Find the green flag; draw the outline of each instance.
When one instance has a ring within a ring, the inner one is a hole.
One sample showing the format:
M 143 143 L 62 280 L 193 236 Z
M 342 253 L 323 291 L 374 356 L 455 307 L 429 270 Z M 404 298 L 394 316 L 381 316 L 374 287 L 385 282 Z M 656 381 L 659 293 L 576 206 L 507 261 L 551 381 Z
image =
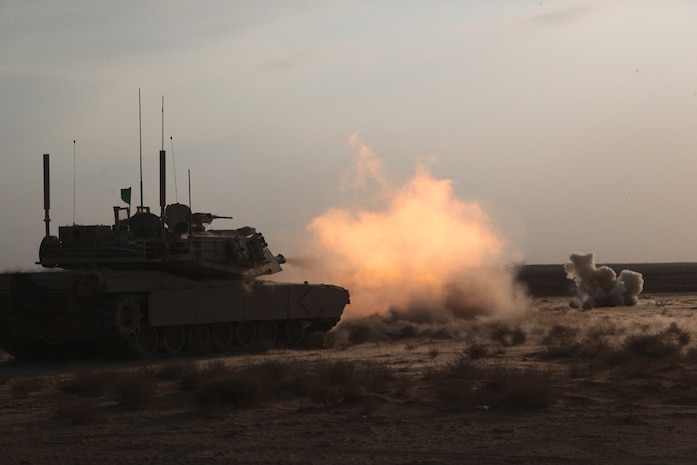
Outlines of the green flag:
M 130 206 L 131 202 L 131 187 L 127 188 L 125 188 L 121 189 L 121 199 Z

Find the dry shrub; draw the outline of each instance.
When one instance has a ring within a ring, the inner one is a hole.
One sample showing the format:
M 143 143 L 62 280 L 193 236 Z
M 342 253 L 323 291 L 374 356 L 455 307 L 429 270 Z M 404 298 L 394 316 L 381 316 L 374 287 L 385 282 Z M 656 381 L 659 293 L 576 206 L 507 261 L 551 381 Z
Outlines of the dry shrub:
M 354 379 L 358 368 L 358 363 L 354 361 L 342 360 L 337 361 L 324 361 L 319 363 L 314 367 L 313 367 L 322 379 L 331 384 L 340 384 L 348 382 Z
M 305 389 L 309 392 L 305 393 L 313 402 L 318 403 L 324 407 L 326 407 L 341 403 L 343 399 L 343 388 L 339 385 L 333 385 L 327 384 L 315 379 L 316 380 L 307 380 Z
M 202 371 L 205 377 L 209 377 L 228 372 L 230 369 L 227 365 L 223 360 L 214 360 L 209 362 L 202 366 Z
M 59 403 L 56 407 L 55 412 L 58 418 L 67 419 L 73 424 L 84 425 L 91 425 L 103 423 L 106 421 L 105 415 L 99 411 L 98 407 L 93 402 L 82 399 L 72 399 Z
M 569 378 L 573 379 L 586 378 L 590 377 L 593 373 L 591 364 L 587 363 L 572 363 L 569 365 L 568 372 Z
M 225 374 L 231 371 L 223 361 L 215 360 L 203 365 L 192 363 L 183 367 L 180 380 L 180 389 L 183 391 L 193 391 L 205 380 L 220 375 Z
M 43 379 L 39 378 L 25 378 L 17 380 L 10 382 L 10 388 L 14 398 L 19 399 L 26 399 L 30 394 L 41 391 L 44 385 Z
M 489 387 L 492 395 L 493 405 L 509 409 L 545 408 L 554 404 L 560 398 L 560 392 L 554 385 L 553 375 L 550 371 L 531 367 L 526 368 L 504 369 L 497 373 Z
M 358 368 L 355 372 L 356 383 L 362 386 L 361 390 L 367 393 L 384 394 L 391 388 L 393 382 L 397 379 L 393 371 L 387 365 L 373 362 L 365 362 L 358 365 Z
M 439 355 L 439 350 L 434 346 L 430 346 L 429 349 L 428 353 L 430 357 L 434 359 Z
M 556 324 L 550 329 L 541 342 L 545 349 L 545 353 L 548 357 L 561 358 L 577 357 L 586 359 L 603 360 L 614 357 L 616 350 L 610 342 L 608 337 L 620 335 L 623 330 L 611 324 L 599 324 L 589 328 L 583 334 L 579 328 Z
M 269 392 L 266 385 L 261 382 L 261 378 L 254 377 L 249 372 L 240 372 L 228 371 L 230 372 L 221 373 L 205 379 L 201 383 L 196 390 L 196 395 L 199 405 L 222 404 L 229 404 L 236 408 L 247 408 L 256 406 L 269 397 Z
M 661 333 L 654 334 L 631 335 L 625 341 L 623 347 L 624 351 L 628 354 L 651 358 L 662 358 L 668 356 L 672 356 L 679 352 L 680 348 L 670 340 L 665 338 Z
M 668 328 L 664 331 L 671 335 L 671 337 L 675 339 L 681 347 L 685 346 L 689 344 L 691 340 L 691 335 L 688 331 L 683 328 L 679 327 L 676 322 L 672 322 Z
M 690 351 L 681 359 L 682 349 L 691 341 L 691 335 L 673 322 L 668 328 L 656 333 L 628 335 L 619 347 L 609 349 L 603 353 L 599 354 L 598 359 L 612 367 L 615 374 L 628 378 L 646 378 L 652 376 L 655 372 L 675 367 L 680 360 L 689 361 Z
M 324 331 L 318 330 L 307 330 L 299 346 L 304 349 L 310 349 L 317 350 L 326 348 L 331 346 L 332 341 L 330 337 L 330 333 Z
M 427 367 L 424 372 L 423 377 L 426 380 L 446 380 L 469 379 L 479 379 L 483 364 L 474 363 L 463 354 L 453 361 L 449 363 L 436 366 Z
M 697 362 L 697 347 L 693 347 L 689 349 L 685 353 L 684 357 L 685 361 L 694 363 Z
M 328 383 L 341 385 L 341 397 L 343 402 L 354 402 L 359 401 L 371 394 L 384 394 L 389 388 L 390 383 L 394 378 L 392 372 L 386 365 L 372 362 L 356 363 L 348 362 L 354 366 L 344 372 L 338 371 L 344 375 L 343 378 L 337 377 L 336 369 L 330 369 L 330 373 L 334 373 L 335 376 L 328 379 Z
M 349 403 L 362 400 L 372 394 L 384 394 L 390 389 L 395 378 L 391 370 L 385 364 L 369 363 L 362 363 L 344 360 L 342 361 L 323 361 L 309 365 L 305 365 L 296 370 L 294 376 L 288 379 L 285 387 L 300 395 L 308 397 L 314 402 L 327 406 L 344 402 Z
M 314 367 L 314 373 L 307 373 L 310 375 L 303 382 L 308 383 L 310 389 L 309 396 L 313 401 L 321 403 L 324 407 L 344 401 L 356 401 L 361 399 L 364 395 L 364 386 L 361 379 L 357 376 L 357 363 L 352 361 L 335 361 L 333 362 L 323 362 Z
M 278 360 L 268 360 L 256 365 L 248 366 L 247 371 L 251 375 L 260 378 L 260 381 L 268 385 L 283 389 L 291 378 L 302 369 L 302 364 L 295 362 L 289 362 Z
M 241 369 L 234 370 L 218 362 L 209 364 L 198 369 L 198 379 L 195 389 L 198 403 L 202 405 L 215 404 L 229 404 L 237 408 L 247 408 L 255 406 L 284 391 L 288 390 L 288 386 L 292 385 L 294 377 L 301 373 L 298 363 L 275 360 L 270 360 L 258 364 L 250 365 Z
M 602 359 L 613 353 L 615 349 L 611 345 L 606 336 L 598 334 L 587 333 L 581 341 L 576 344 L 576 355 L 589 359 L 589 358 L 593 359 L 598 358 Z
M 694 367 L 684 367 L 684 366 L 679 369 L 677 378 L 679 381 L 681 383 L 689 389 L 687 390 L 693 391 L 697 390 L 697 370 L 694 369 Z
M 408 338 L 412 338 L 417 336 L 419 332 L 418 327 L 413 324 L 406 324 L 402 327 L 401 327 L 397 336 L 398 339 Z
M 438 400 L 450 402 L 455 402 L 461 405 L 469 408 L 473 408 L 480 405 L 489 405 L 476 384 L 455 379 L 444 381 L 435 387 L 435 395 Z
M 679 354 L 682 348 L 690 343 L 691 335 L 675 323 L 673 323 L 662 332 L 652 334 L 632 335 L 626 338 L 623 348 L 626 353 L 648 358 L 660 358 L 673 357 Z
M 140 410 L 148 409 L 147 408 L 157 392 L 157 387 L 155 383 L 154 374 L 151 370 L 145 369 L 141 369 L 122 376 L 118 381 L 116 385 L 116 396 L 119 404 L 129 409 Z
M 193 391 L 200 383 L 202 378 L 201 371 L 196 363 L 191 365 L 187 366 L 183 369 L 179 382 L 180 389 L 183 391 Z
M 182 362 L 183 363 L 177 363 L 165 365 L 161 367 L 155 374 L 156 377 L 165 380 L 173 381 L 176 380 L 181 380 L 185 372 L 190 369 L 191 366 L 195 366 L 195 362 L 190 362 L 186 363 Z
M 506 347 L 515 346 L 524 344 L 527 338 L 526 334 L 520 327 L 511 328 L 503 324 L 498 324 L 493 327 L 490 334 L 491 339 Z
M 491 354 L 492 350 L 491 346 L 483 343 L 475 343 L 468 346 L 464 351 L 464 352 L 470 359 L 474 360 L 484 358 Z
M 373 330 L 369 327 L 367 325 L 353 324 L 349 322 L 341 327 L 348 332 L 348 340 L 352 345 L 356 345 L 364 343 L 375 339 L 376 337 Z
M 594 325 L 587 330 L 588 337 L 599 337 L 614 336 L 618 336 L 625 332 L 624 328 L 620 327 L 613 323 L 603 322 Z
M 439 322 L 434 320 L 434 314 L 423 309 L 398 309 L 392 308 L 388 315 L 375 314 L 360 318 L 341 322 L 337 328 L 331 332 L 328 342 L 329 347 L 344 347 L 348 345 L 356 345 L 370 342 L 397 341 L 419 337 L 425 337 L 433 339 L 452 339 L 454 335 L 451 329 L 443 327 Z
M 500 367 L 490 367 L 470 360 L 463 356 L 438 370 L 426 374 L 440 383 L 435 384 L 435 398 L 451 402 L 456 402 L 467 407 L 485 406 L 491 408 L 514 409 L 524 409 L 545 408 L 554 404 L 560 398 L 560 391 L 555 385 L 553 374 L 547 370 L 543 370 L 533 367 L 520 368 Z
M 541 341 L 546 348 L 546 354 L 551 357 L 570 357 L 578 355 L 580 348 L 580 344 L 578 338 L 578 329 L 571 327 L 557 324 L 552 327 L 547 334 Z
M 84 370 L 78 370 L 72 374 L 71 378 L 58 384 L 58 390 L 72 394 L 85 397 L 94 396 L 100 396 L 106 393 L 107 390 L 113 387 L 118 377 L 116 373 L 97 372 Z
M 621 378 L 632 379 L 650 379 L 655 377 L 656 373 L 661 371 L 666 368 L 665 363 L 666 359 L 651 359 L 631 354 L 618 350 L 614 355 L 612 362 L 613 365 L 611 369 L 614 375 Z

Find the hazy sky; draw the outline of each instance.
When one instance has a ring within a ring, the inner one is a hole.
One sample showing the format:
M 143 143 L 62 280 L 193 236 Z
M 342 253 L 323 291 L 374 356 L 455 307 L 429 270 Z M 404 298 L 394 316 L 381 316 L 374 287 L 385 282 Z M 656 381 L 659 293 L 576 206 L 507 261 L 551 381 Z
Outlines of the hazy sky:
M 348 140 L 355 132 L 382 162 L 386 173 L 398 185 L 413 178 L 418 163 L 425 163 L 434 178 L 452 180 L 455 195 L 464 202 L 478 201 L 498 231 L 528 263 L 564 263 L 572 251 L 595 251 L 598 261 L 697 261 L 697 4 L 693 1 L 538 1 L 178 1 L 4 1 L 0 3 L 0 120 L 3 241 L 0 268 L 25 268 L 36 262 L 43 226 L 41 153 L 52 153 L 52 230 L 73 222 L 73 143 L 76 139 L 76 223 L 111 223 L 121 187 L 134 186 L 134 200 L 139 198 L 138 88 L 142 93 L 145 202 L 159 211 L 157 167 L 161 138 L 161 97 L 165 96 L 165 135 L 169 166 L 169 201 L 187 202 L 187 169 L 191 170 L 193 209 L 236 217 L 215 227 L 257 226 L 276 253 L 292 254 L 308 223 L 329 209 L 352 201 L 340 187 L 355 154 Z M 178 190 L 174 189 L 170 136 L 173 140 Z

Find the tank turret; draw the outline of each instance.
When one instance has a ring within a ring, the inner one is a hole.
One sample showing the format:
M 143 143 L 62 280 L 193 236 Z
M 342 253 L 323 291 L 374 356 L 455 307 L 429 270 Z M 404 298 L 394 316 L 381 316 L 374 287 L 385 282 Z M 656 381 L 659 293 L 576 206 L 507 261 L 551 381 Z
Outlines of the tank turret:
M 247 226 L 236 229 L 215 230 L 210 227 L 214 220 L 233 218 L 209 213 L 192 213 L 188 205 L 176 203 L 168 205 L 163 209 L 164 215 L 158 216 L 150 212 L 150 207 L 138 207 L 134 215 L 130 216 L 130 208 L 114 206 L 114 225 L 73 225 L 60 227 L 58 237 L 47 235 L 41 243 L 38 264 L 48 268 L 58 267 L 71 270 L 88 269 L 149 270 L 159 270 L 181 275 L 254 277 L 278 273 L 286 259 L 281 255 L 273 255 L 262 234 Z M 164 185 L 165 181 L 163 173 L 160 183 Z

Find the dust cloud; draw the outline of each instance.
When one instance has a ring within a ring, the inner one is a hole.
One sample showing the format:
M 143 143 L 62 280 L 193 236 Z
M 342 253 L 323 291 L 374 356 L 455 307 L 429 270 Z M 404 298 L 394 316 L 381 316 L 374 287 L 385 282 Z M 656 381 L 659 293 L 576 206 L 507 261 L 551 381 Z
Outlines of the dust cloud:
M 513 269 L 506 262 L 507 243 L 496 231 L 489 218 L 476 201 L 466 202 L 454 197 L 452 180 L 434 178 L 423 164 L 417 164 L 413 178 L 402 184 L 391 182 L 379 157 L 354 134 L 347 141 L 355 154 L 353 165 L 345 177 L 342 191 L 349 199 L 349 206 L 331 208 L 310 222 L 308 230 L 317 259 L 300 258 L 295 263 L 310 265 L 314 273 L 331 282 L 347 288 L 351 294 L 351 304 L 346 309 L 341 323 L 374 315 L 381 323 L 394 325 L 398 321 L 424 324 L 447 325 L 456 320 L 472 320 L 479 317 L 517 315 L 529 309 L 529 301 L 523 287 L 516 282 Z
M 613 269 L 607 266 L 595 267 L 594 253 L 573 253 L 564 267 L 568 279 L 574 280 L 576 287 L 576 296 L 571 300 L 570 305 L 575 308 L 588 309 L 598 307 L 630 306 L 638 304 L 638 295 L 642 292 L 644 281 L 641 273 L 629 270 L 622 270 L 619 277 Z

